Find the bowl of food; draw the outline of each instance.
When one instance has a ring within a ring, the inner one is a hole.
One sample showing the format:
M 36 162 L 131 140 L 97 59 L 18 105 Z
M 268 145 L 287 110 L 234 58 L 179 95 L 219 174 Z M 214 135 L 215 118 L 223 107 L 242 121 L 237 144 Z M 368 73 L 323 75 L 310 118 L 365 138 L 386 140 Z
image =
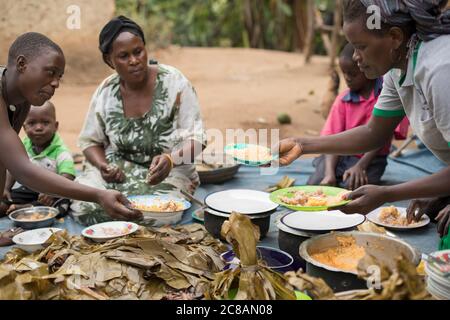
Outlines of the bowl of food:
M 56 228 L 41 228 L 37 229 L 31 230 L 15 235 L 12 240 L 15 244 L 21 249 L 27 252 L 31 253 L 44 248 L 44 245 L 47 241 L 53 234 L 57 232 L 62 231 L 62 229 Z
M 21 209 L 14 211 L 9 215 L 9 219 L 13 221 L 16 226 L 26 229 L 33 229 L 47 227 L 51 226 L 54 222 L 56 216 L 60 213 L 56 208 L 50 207 L 39 206 L 37 207 L 30 207 Z
M 263 261 L 263 264 L 269 268 L 275 271 L 283 273 L 290 271 L 293 271 L 292 265 L 294 260 L 291 255 L 281 250 L 274 248 L 263 246 L 257 246 L 256 249 L 257 255 L 259 260 Z M 240 263 L 240 261 L 236 256 L 233 250 L 228 251 L 223 253 L 220 256 L 221 259 L 225 264 L 224 270 L 237 268 Z
M 238 164 L 209 164 L 204 163 L 196 165 L 196 169 L 199 175 L 200 181 L 203 184 L 215 184 L 222 183 L 231 179 L 235 176 L 241 166 Z
M 305 241 L 300 245 L 299 252 L 300 256 L 306 261 L 306 272 L 311 276 L 323 278 L 332 289 L 336 292 L 360 289 L 367 289 L 367 284 L 365 280 L 358 278 L 358 267 L 364 258 L 369 255 L 375 260 L 377 264 L 381 264 L 391 269 L 395 268 L 397 258 L 402 257 L 416 266 L 420 263 L 420 255 L 417 250 L 405 242 L 389 236 L 381 234 L 351 231 L 349 232 L 337 232 L 317 236 Z
M 191 207 L 191 203 L 184 199 L 168 195 L 163 195 L 159 196 L 155 195 L 143 195 L 141 196 L 131 196 L 127 198 L 131 203 L 133 208 L 142 212 L 145 220 L 154 222 L 151 224 L 156 227 L 167 225 L 175 224 L 181 221 L 184 211 Z

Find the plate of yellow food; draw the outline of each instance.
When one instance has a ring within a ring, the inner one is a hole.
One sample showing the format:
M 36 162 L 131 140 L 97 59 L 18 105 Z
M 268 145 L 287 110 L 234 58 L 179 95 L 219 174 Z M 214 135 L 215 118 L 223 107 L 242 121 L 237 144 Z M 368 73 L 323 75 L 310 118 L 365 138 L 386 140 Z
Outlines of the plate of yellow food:
M 224 150 L 226 154 L 232 156 L 235 161 L 242 164 L 249 166 L 261 166 L 269 163 L 279 158 L 272 154 L 270 149 L 266 147 L 258 145 L 252 144 L 246 144 L 242 143 L 240 144 L 231 144 L 226 146 Z
M 376 224 L 390 229 L 403 230 L 414 229 L 426 226 L 430 223 L 430 219 L 427 215 L 423 215 L 419 221 L 413 221 L 410 223 L 408 223 L 407 218 L 407 209 L 400 207 L 391 206 L 387 207 L 382 207 L 375 210 L 371 212 L 367 215 L 368 220 Z
M 322 211 L 327 210 L 330 208 L 341 206 L 351 202 L 348 200 L 344 200 L 344 197 L 349 191 L 345 189 L 335 187 L 323 186 L 296 186 L 275 191 L 270 194 L 271 201 L 296 211 Z
M 140 195 L 136 196 L 129 196 L 128 199 L 130 201 L 133 208 L 142 212 L 145 220 L 153 220 L 153 226 L 171 225 L 179 222 L 182 218 L 184 211 L 191 207 L 191 203 L 184 199 L 183 198 L 170 195 Z

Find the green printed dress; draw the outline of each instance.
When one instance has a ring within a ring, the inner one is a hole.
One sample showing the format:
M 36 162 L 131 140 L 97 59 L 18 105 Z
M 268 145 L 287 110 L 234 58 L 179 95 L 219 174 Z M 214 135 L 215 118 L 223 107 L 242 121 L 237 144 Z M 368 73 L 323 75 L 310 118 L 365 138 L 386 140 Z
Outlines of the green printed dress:
M 199 178 L 194 165 L 183 165 L 174 167 L 167 178 L 158 185 L 153 186 L 146 184 L 146 176 L 153 157 L 180 148 L 187 140 L 195 140 L 205 144 L 206 138 L 203 128 L 199 105 L 196 93 L 193 87 L 180 71 L 171 66 L 159 64 L 151 110 L 139 118 L 125 118 L 120 90 L 120 79 L 118 75 L 114 74 L 103 81 L 94 94 L 90 106 L 79 140 L 79 147 L 83 150 L 93 146 L 104 146 L 108 163 L 117 165 L 124 171 L 126 178 L 125 183 L 108 183 L 104 181 L 98 169 L 87 163 L 82 173 L 76 180 L 80 183 L 101 189 L 115 189 L 126 195 L 159 194 L 177 193 L 181 189 L 192 193 L 199 184 Z M 88 225 L 112 220 L 98 204 L 74 201 L 71 207 L 72 216 L 80 223 Z

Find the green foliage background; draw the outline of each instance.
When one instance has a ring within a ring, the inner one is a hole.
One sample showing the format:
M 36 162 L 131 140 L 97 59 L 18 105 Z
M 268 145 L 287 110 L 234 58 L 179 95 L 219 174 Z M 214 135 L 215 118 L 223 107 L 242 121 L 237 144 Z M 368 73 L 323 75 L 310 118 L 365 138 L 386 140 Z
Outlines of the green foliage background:
M 142 26 L 151 47 L 163 47 L 173 44 L 184 46 L 233 47 L 249 47 L 249 36 L 244 23 L 244 0 L 116 0 L 116 15 L 123 14 L 133 19 Z M 293 0 L 249 0 L 255 2 L 262 9 L 263 48 L 290 51 L 296 50 L 295 39 L 295 16 L 293 12 Z M 315 0 L 318 7 L 323 10 L 333 10 L 333 0 Z M 318 53 L 323 52 L 320 36 L 316 38 L 315 45 Z

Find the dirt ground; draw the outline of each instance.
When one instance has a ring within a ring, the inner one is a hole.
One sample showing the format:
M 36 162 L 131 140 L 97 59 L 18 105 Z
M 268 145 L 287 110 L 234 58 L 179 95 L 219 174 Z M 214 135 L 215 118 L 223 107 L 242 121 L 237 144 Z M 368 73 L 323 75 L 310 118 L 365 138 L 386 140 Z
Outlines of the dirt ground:
M 245 130 L 250 128 L 261 129 L 279 128 L 281 137 L 294 135 L 317 134 L 324 122 L 318 111 L 323 92 L 327 82 L 327 59 L 322 57 L 314 57 L 310 65 L 304 66 L 301 54 L 251 49 L 196 48 L 172 47 L 165 50 L 155 52 L 151 55 L 162 63 L 169 64 L 178 68 L 187 76 L 194 85 L 198 93 L 204 122 L 207 129 L 216 128 L 220 130 L 241 128 Z M 67 145 L 77 152 L 76 140 L 83 123 L 91 96 L 101 79 L 108 75 L 99 58 L 99 70 L 89 70 L 90 78 L 83 84 L 67 80 L 57 91 L 53 99 L 57 107 L 57 113 L 60 124 L 60 132 Z M 280 126 L 277 122 L 278 113 L 288 113 L 292 119 L 292 124 Z

